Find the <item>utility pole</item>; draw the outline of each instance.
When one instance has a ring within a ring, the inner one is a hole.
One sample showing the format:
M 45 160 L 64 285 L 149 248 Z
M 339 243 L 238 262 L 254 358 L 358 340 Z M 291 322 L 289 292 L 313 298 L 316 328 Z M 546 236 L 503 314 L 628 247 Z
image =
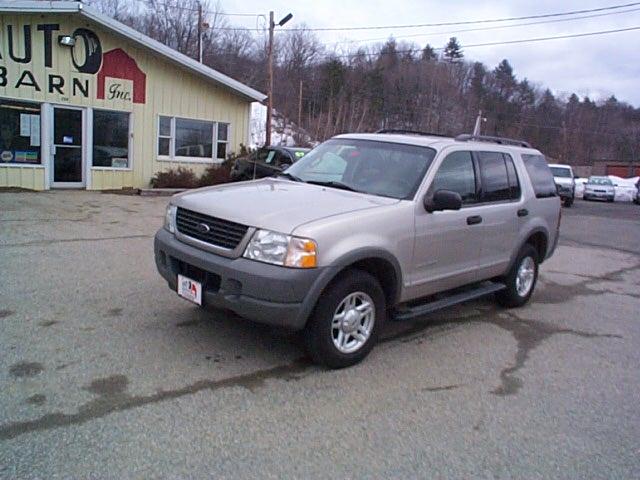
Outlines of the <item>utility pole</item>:
M 197 30 L 198 36 L 198 60 L 201 64 L 203 60 L 203 48 L 202 35 L 203 23 L 202 6 L 200 2 L 198 2 L 198 26 Z
M 478 115 L 476 119 L 474 128 L 473 132 L 473 136 L 480 136 L 481 134 L 481 125 L 483 121 L 486 121 L 486 119 L 482 117 L 482 110 L 478 110 Z
M 302 108 L 302 100 L 303 82 L 304 81 L 300 80 L 299 85 L 299 91 L 298 112 L 298 128 L 301 128 Z
M 273 41 L 275 25 L 274 20 L 274 12 L 270 10 L 269 17 L 269 32 L 268 55 L 268 86 L 267 90 L 268 100 L 267 110 L 265 147 L 271 146 L 271 129 L 273 102 Z
M 266 130 L 265 146 L 268 147 L 271 143 L 271 132 L 272 128 L 271 125 L 273 105 L 273 58 L 274 30 L 276 25 L 281 27 L 289 21 L 294 16 L 290 13 L 283 18 L 276 24 L 274 21 L 274 12 L 270 10 L 269 17 L 269 31 L 268 54 L 268 79 L 267 92 L 268 98 L 267 107 Z

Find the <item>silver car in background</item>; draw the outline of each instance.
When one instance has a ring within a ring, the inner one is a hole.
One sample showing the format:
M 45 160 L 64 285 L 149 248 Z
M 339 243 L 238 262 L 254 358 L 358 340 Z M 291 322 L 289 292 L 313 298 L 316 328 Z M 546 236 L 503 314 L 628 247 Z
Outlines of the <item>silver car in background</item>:
M 615 187 L 612 181 L 608 177 L 602 176 L 590 176 L 584 187 L 583 200 L 591 200 L 593 199 L 602 200 L 613 202 L 615 197 Z

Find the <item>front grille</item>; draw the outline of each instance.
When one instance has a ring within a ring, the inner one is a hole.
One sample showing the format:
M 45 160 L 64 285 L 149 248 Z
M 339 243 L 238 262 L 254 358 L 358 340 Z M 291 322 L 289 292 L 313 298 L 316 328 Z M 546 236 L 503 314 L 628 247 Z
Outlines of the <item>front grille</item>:
M 244 237 L 249 227 L 240 224 L 210 216 L 178 207 L 176 217 L 176 225 L 179 232 L 185 235 L 210 244 L 214 246 L 230 249 L 235 249 Z

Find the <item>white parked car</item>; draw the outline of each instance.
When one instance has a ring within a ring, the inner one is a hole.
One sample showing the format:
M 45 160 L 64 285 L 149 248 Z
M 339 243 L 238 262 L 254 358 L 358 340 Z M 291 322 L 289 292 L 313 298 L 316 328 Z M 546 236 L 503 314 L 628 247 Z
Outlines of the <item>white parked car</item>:
M 551 169 L 558 192 L 565 207 L 571 207 L 574 201 L 576 185 L 572 168 L 568 165 L 558 164 L 549 164 L 550 169 Z

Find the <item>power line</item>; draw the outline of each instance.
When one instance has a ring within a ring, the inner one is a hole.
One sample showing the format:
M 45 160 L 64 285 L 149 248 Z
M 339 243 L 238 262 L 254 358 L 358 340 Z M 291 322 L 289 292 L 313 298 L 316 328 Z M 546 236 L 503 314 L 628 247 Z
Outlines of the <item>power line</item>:
M 512 40 L 462 45 L 459 47 L 463 49 L 480 47 L 506 45 L 524 43 L 528 43 L 545 41 L 563 39 L 583 37 L 623 32 L 640 30 L 640 26 L 602 31 L 563 35 Z M 327 55 L 322 58 L 336 59 L 341 58 L 349 58 L 361 56 L 375 56 L 389 54 L 413 53 L 420 49 L 411 49 L 407 50 L 398 50 L 387 52 L 379 52 L 373 53 L 359 52 L 354 54 L 336 55 Z M 437 47 L 432 49 L 436 51 L 444 50 L 444 47 Z
M 486 27 L 480 27 L 448 31 L 429 32 L 416 34 L 411 34 L 399 36 L 392 36 L 395 40 L 400 39 L 420 37 L 431 35 L 447 35 L 470 32 L 495 30 L 536 25 L 574 21 L 592 18 L 630 13 L 640 11 L 640 8 L 634 8 L 628 10 L 595 14 L 591 15 L 586 15 L 578 17 L 538 21 L 532 22 L 520 23 L 509 25 L 502 25 Z M 345 44 L 361 43 L 387 40 L 391 37 L 382 37 L 362 39 L 347 40 L 330 43 L 335 46 Z
M 289 31 L 343 31 L 366 30 L 394 29 L 405 28 L 433 27 L 442 26 L 469 25 L 473 24 L 492 23 L 544 18 L 565 16 L 612 10 L 640 5 L 640 2 L 630 3 L 592 9 L 587 9 L 526 16 L 513 17 L 493 19 L 471 20 L 467 21 L 447 22 L 401 25 L 386 25 L 358 27 L 337 27 L 315 28 L 295 28 L 283 29 Z
M 183 6 L 160 2 L 150 2 L 147 0 L 133 0 L 139 3 L 143 4 L 148 7 L 158 6 L 166 8 L 184 11 L 198 12 L 198 8 L 183 7 Z M 228 13 L 219 11 L 203 10 L 203 13 L 208 13 L 208 14 L 224 16 L 247 17 L 255 17 L 264 16 L 264 14 L 254 13 Z

